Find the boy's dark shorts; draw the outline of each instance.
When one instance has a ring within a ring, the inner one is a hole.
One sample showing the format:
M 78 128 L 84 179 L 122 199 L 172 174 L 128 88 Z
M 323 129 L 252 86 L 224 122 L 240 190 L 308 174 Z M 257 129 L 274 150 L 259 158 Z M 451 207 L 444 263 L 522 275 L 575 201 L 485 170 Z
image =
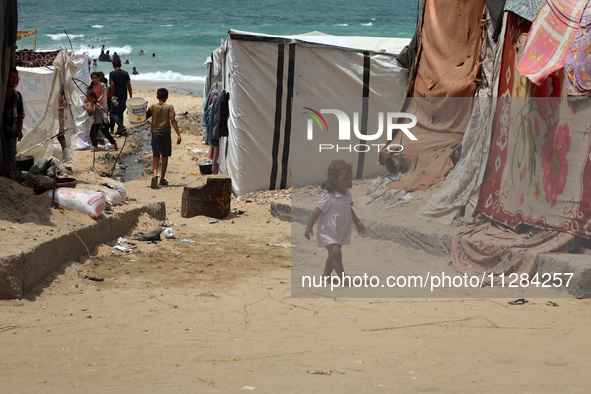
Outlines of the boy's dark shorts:
M 152 132 L 151 143 L 153 156 L 160 156 L 171 157 L 171 131 L 158 131 L 153 133 Z

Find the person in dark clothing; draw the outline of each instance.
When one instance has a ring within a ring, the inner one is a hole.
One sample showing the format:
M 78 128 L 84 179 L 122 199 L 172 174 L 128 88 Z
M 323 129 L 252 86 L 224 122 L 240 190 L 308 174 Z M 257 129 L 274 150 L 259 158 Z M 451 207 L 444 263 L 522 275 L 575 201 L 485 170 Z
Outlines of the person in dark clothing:
M 112 105 L 111 115 L 116 117 L 120 124 L 123 124 L 124 120 L 124 112 L 126 109 L 127 94 L 129 93 L 129 98 L 132 98 L 132 88 L 129 75 L 127 72 L 121 69 L 121 63 L 120 59 L 115 59 L 113 62 L 114 71 L 111 71 L 109 75 L 109 86 L 112 96 Z M 114 128 L 115 121 L 112 118 L 110 127 L 112 131 Z M 118 124 L 117 134 L 121 134 L 122 130 L 121 126 Z M 115 96 L 117 100 L 113 100 Z M 115 106 L 115 101 L 118 103 Z
M 2 126 L 4 137 L 6 156 L 10 168 L 8 173 L 10 178 L 16 179 L 20 173 L 16 167 L 17 142 L 23 138 L 22 130 L 24 115 L 25 117 L 22 97 L 20 93 L 15 89 L 18 85 L 20 80 L 17 69 L 10 66 L 3 113 Z

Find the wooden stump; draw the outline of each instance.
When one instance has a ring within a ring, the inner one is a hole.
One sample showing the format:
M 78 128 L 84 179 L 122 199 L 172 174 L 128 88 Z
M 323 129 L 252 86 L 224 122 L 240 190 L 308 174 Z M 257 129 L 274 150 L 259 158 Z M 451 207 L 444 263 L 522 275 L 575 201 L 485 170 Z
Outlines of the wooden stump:
M 182 217 L 193 217 L 198 215 L 202 215 L 214 218 L 223 219 L 230 213 L 231 191 L 231 179 L 227 177 L 208 177 L 205 185 L 198 187 L 185 187 L 182 197 L 181 213 Z

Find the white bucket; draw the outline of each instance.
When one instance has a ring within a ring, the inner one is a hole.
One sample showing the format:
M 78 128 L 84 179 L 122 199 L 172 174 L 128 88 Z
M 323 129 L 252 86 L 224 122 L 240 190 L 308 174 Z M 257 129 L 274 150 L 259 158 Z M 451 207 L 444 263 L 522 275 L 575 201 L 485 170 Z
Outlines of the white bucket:
M 148 104 L 146 100 L 142 97 L 133 97 L 128 99 L 126 103 L 128 116 L 129 121 L 130 125 L 140 125 L 145 123 Z

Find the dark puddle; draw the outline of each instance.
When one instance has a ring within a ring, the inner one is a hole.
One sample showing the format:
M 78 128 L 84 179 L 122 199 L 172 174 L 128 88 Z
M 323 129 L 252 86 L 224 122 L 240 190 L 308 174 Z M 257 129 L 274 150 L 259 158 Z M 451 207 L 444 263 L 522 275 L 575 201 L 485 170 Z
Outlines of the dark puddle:
M 133 135 L 138 139 L 141 145 L 138 150 L 120 156 L 114 171 L 112 178 L 116 179 L 121 182 L 126 182 L 141 177 L 147 165 L 141 161 L 140 157 L 147 152 L 151 151 L 150 132 L 150 125 L 147 124 L 142 126 L 136 127 L 132 131 Z M 124 147 L 124 151 L 128 149 L 128 146 Z

